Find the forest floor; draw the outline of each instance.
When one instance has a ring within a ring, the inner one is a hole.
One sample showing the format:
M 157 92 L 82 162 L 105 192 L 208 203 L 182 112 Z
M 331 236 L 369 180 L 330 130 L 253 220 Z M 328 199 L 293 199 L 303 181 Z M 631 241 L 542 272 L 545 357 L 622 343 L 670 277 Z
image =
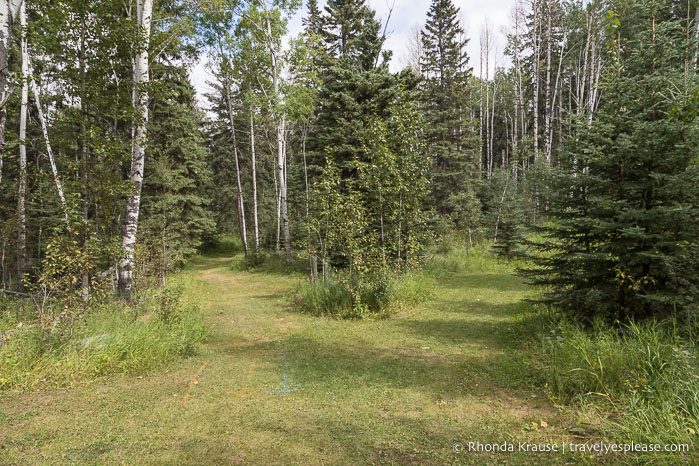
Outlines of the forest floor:
M 536 352 L 525 344 L 533 318 L 530 307 L 520 301 L 530 292 L 521 279 L 508 273 L 444 273 L 431 300 L 384 320 L 343 321 L 297 314 L 288 305 L 299 275 L 239 272 L 230 269 L 231 256 L 196 257 L 186 273 L 191 276 L 187 297 L 200 303 L 210 334 L 198 355 L 149 373 L 105 377 L 67 389 L 0 394 L 0 463 L 19 464 L 45 463 L 288 464 L 508 464 L 581 462 L 584 458 L 551 453 L 518 452 L 518 442 L 555 443 L 574 441 L 567 432 L 576 420 L 555 410 L 543 390 L 543 378 L 530 363 Z M 515 452 L 494 454 L 468 452 L 468 442 L 494 443 L 513 442 Z

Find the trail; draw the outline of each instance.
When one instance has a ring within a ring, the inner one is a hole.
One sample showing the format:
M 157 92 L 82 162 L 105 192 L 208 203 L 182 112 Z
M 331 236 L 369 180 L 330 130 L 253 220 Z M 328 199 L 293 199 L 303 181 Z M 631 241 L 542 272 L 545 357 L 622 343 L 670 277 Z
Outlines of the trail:
M 11 416 L 0 424 L 0 463 L 185 464 L 481 464 L 485 462 L 517 464 L 531 460 L 530 452 L 490 455 L 454 451 L 454 443 L 563 442 L 570 423 L 553 409 L 540 388 L 541 380 L 522 362 L 517 334 L 525 328 L 528 317 L 520 301 L 527 289 L 517 278 L 503 274 L 476 274 L 454 273 L 443 280 L 431 301 L 386 320 L 342 321 L 299 315 L 288 308 L 289 297 L 299 277 L 231 271 L 229 257 L 200 257 L 190 267 L 191 282 L 186 298 L 199 303 L 211 333 L 198 355 L 145 374 L 115 376 L 77 384 L 76 388 L 15 394 L 0 399 L 1 410 Z M 564 457 L 548 456 L 538 462 L 563 463 Z

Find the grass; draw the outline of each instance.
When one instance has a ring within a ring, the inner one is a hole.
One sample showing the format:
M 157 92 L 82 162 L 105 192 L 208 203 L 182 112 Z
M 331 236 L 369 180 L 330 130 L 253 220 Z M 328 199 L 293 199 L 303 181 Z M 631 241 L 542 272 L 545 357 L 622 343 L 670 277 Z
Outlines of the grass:
M 65 329 L 59 328 L 56 332 L 49 329 L 20 327 L 8 342 L 0 347 L 0 389 L 30 390 L 39 388 L 72 386 L 83 380 L 113 373 L 140 373 L 162 365 L 176 357 L 189 356 L 195 353 L 197 346 L 207 334 L 196 306 L 181 302 L 179 297 L 181 285 L 175 283 L 165 288 L 145 293 L 138 304 L 125 309 L 117 302 L 97 305 L 73 330 L 72 335 Z M 6 318 L 7 322 L 17 319 Z M 20 315 L 25 310 L 20 308 Z
M 699 439 L 699 375 L 695 348 L 680 339 L 664 325 L 653 321 L 638 324 L 632 323 L 619 329 L 606 326 L 599 322 L 591 329 L 584 329 L 563 320 L 543 341 L 552 393 L 562 401 L 577 407 L 593 408 L 603 413 L 602 424 L 618 438 L 628 442 L 651 444 L 696 444 Z
M 601 459 L 593 454 L 562 455 L 558 454 L 454 452 L 454 443 L 598 441 L 605 433 L 570 433 L 579 423 L 578 415 L 557 411 L 546 395 L 547 372 L 536 368 L 542 352 L 531 344 L 532 332 L 541 326 L 541 318 L 524 300 L 532 291 L 502 263 L 485 251 L 471 251 L 467 258 L 436 254 L 427 270 L 430 293 L 402 306 L 390 319 L 341 320 L 311 316 L 291 309 L 289 298 L 302 278 L 297 274 L 232 270 L 230 256 L 221 253 L 195 258 L 186 274 L 185 300 L 200 304 L 209 335 L 198 353 L 187 359 L 176 359 L 157 369 L 105 377 L 66 389 L 0 393 L 0 462 L 24 464 L 41 463 L 244 464 L 527 464 L 533 461 L 548 464 L 598 464 Z

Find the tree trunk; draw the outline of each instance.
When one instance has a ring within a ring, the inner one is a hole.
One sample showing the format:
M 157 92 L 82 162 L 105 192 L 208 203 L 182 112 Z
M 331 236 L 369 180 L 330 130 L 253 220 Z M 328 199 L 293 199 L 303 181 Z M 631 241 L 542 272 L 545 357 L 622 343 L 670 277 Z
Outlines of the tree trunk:
M 288 214 L 287 197 L 287 184 L 286 161 L 286 119 L 282 116 L 281 123 L 277 129 L 278 157 L 280 180 L 280 192 L 281 214 L 284 238 L 285 258 L 286 265 L 290 265 L 292 261 L 291 256 L 290 230 Z
M 480 155 L 478 167 L 480 172 L 483 160 L 483 154 L 484 130 L 483 125 L 485 120 L 483 104 L 484 99 L 483 92 L 483 77 L 484 47 L 484 34 L 482 31 L 480 41 L 480 53 L 479 84 L 479 127 L 480 149 Z
M 86 27 L 84 13 L 81 17 L 79 65 L 81 80 L 80 100 L 81 104 L 80 136 L 81 152 L 80 172 L 81 178 L 81 191 L 82 217 L 83 225 L 87 225 L 88 221 L 89 209 L 88 199 L 89 195 L 88 190 L 88 168 L 89 146 L 87 127 L 88 110 L 87 105 L 88 100 L 85 93 L 86 89 L 85 36 L 85 31 Z M 87 301 L 89 297 L 89 274 L 86 268 L 81 275 L 81 297 L 83 301 Z M 87 251 L 88 237 L 88 230 L 86 227 L 83 232 L 83 246 Z
M 275 117 L 277 128 L 277 145 L 278 161 L 279 183 L 279 200 L 281 212 L 281 220 L 283 227 L 285 254 L 285 260 L 287 264 L 291 264 L 291 249 L 288 214 L 287 199 L 286 166 L 286 118 L 280 110 L 272 106 L 272 112 Z M 266 34 L 266 40 L 271 62 L 272 79 L 274 94 L 274 99 L 279 100 L 281 96 L 280 92 L 279 73 L 279 65 L 272 34 L 270 15 L 266 2 L 262 2 L 265 10 Z M 273 102 L 278 104 L 281 102 Z
M 537 0 L 532 1 L 533 9 L 533 33 L 534 55 L 534 63 L 532 76 L 533 98 L 533 140 L 534 160 L 538 159 L 538 154 L 539 148 L 538 144 L 539 112 L 539 78 L 540 56 L 540 33 L 539 6 Z
M 547 163 L 551 164 L 551 137 L 550 133 L 552 124 L 552 110 L 553 104 L 551 94 L 551 81 L 552 55 L 551 51 L 552 45 L 552 15 L 551 0 L 546 0 L 547 23 L 546 38 L 546 72 L 545 95 L 545 114 L 544 143 L 545 155 Z
M 256 158 L 255 139 L 254 120 L 254 116 L 251 108 L 250 119 L 250 142 L 251 148 L 252 170 L 253 196 L 253 210 L 254 224 L 255 246 L 255 253 L 259 252 L 259 233 L 258 210 L 257 185 L 256 170 Z
M 29 69 L 27 57 L 28 55 L 26 35 L 26 19 L 24 2 L 21 4 L 20 21 L 22 29 L 21 45 L 22 65 L 22 81 L 19 138 L 19 172 L 18 195 L 18 233 L 17 254 L 18 292 L 24 292 L 24 278 L 26 271 L 26 263 L 27 259 L 26 246 L 26 214 L 25 203 L 27 172 L 26 133 L 28 110 L 28 102 L 29 88 L 28 83 Z
M 485 100 L 486 132 L 486 166 L 487 178 L 490 179 L 491 173 L 490 169 L 492 162 L 491 132 L 490 117 L 489 90 L 489 67 L 490 37 L 489 25 L 486 22 L 485 35 Z
M 137 0 L 137 22 L 141 33 L 140 43 L 133 61 L 133 73 L 134 87 L 132 97 L 136 115 L 134 125 L 132 147 L 132 160 L 130 172 L 130 179 L 132 186 L 132 191 L 127 199 L 123 223 L 122 240 L 122 257 L 119 262 L 118 273 L 118 286 L 120 294 L 127 302 L 131 302 L 131 294 L 133 283 L 134 256 L 137 237 L 137 233 L 145 160 L 145 149 L 147 134 L 148 112 L 149 57 L 149 53 L 153 0 Z
M 15 19 L 19 13 L 20 8 L 23 4 L 23 0 L 0 0 L 0 183 L 2 182 L 3 162 L 3 153 L 6 142 L 5 143 L 6 105 L 13 90 L 7 87 L 7 82 L 9 67 L 9 61 L 11 42 L 12 27 Z
M 692 59 L 692 67 L 697 68 L 699 61 L 699 6 L 697 6 L 695 10 L 694 25 L 694 36 L 695 48 Z
M 491 119 L 490 124 L 491 128 L 489 132 L 489 154 L 488 179 L 490 179 L 492 175 L 494 164 L 494 155 L 493 151 L 494 141 L 493 142 L 494 134 L 495 111 L 495 107 L 497 92 L 497 81 L 494 73 L 493 93 L 492 104 L 492 110 L 490 118 Z
M 69 223 L 69 217 L 65 195 L 63 190 L 63 186 L 57 171 L 57 168 L 48 133 L 46 119 L 41 105 L 39 89 L 33 78 L 33 73 L 30 58 L 27 54 L 27 58 L 29 63 L 30 83 L 35 101 L 35 105 L 37 110 L 37 114 L 40 122 L 47 153 L 58 194 L 64 213 L 66 223 Z
M 227 76 L 224 80 L 227 108 L 229 119 L 229 129 L 231 133 L 233 148 L 236 173 L 237 202 L 238 216 L 238 225 L 245 258 L 248 254 L 247 235 L 244 202 L 239 162 L 237 139 L 234 119 L 235 115 L 233 109 L 231 94 L 231 85 Z

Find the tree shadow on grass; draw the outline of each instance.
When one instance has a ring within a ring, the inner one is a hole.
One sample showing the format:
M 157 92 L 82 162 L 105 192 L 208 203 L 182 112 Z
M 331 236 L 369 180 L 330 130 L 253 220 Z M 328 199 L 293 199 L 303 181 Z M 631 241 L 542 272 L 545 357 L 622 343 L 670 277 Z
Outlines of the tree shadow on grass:
M 484 290 L 488 290 L 502 292 L 524 292 L 532 288 L 522 278 L 516 275 L 505 273 L 477 273 L 465 274 L 461 272 L 446 272 L 438 277 L 438 281 L 440 285 L 448 289 L 455 290 L 463 289 Z
M 507 357 L 504 352 L 494 352 L 486 358 L 479 354 L 444 354 L 408 347 L 383 348 L 361 344 L 354 345 L 319 341 L 299 334 L 272 341 L 255 343 L 238 349 L 243 352 L 248 351 L 252 354 L 267 354 L 270 361 L 280 360 L 282 348 L 288 360 L 289 374 L 293 382 L 301 384 L 304 391 L 327 390 L 332 389 L 337 397 L 350 396 L 355 392 L 372 387 L 396 389 L 415 389 L 436 397 L 457 397 L 480 391 L 473 382 L 504 368 L 509 373 L 516 374 L 519 382 L 528 377 L 525 368 L 519 369 L 520 361 Z M 507 380 L 506 387 L 512 386 L 512 380 Z M 497 382 L 500 376 L 491 378 Z

